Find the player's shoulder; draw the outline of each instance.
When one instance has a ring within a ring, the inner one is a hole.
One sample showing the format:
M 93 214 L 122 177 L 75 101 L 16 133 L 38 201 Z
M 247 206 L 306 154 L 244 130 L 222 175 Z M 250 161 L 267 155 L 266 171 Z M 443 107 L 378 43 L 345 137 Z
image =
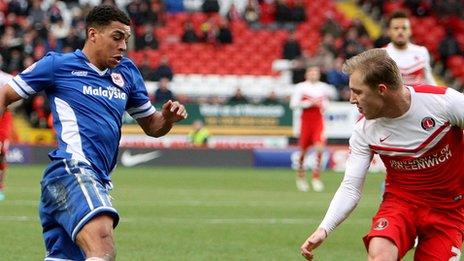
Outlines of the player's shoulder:
M 123 57 L 123 58 L 117 66 L 120 71 L 121 69 L 130 71 L 134 70 L 138 70 L 137 67 L 132 60 L 126 57 Z
M 47 52 L 42 59 L 45 60 L 49 61 L 53 61 L 53 62 L 55 66 L 59 66 L 69 61 L 75 60 L 77 57 L 75 53 L 76 52 L 64 53 L 60 53 L 52 51 L 48 52 Z
M 426 47 L 421 45 L 418 45 L 413 43 L 409 43 L 408 48 L 410 51 L 419 52 L 421 53 L 428 54 L 428 51 Z

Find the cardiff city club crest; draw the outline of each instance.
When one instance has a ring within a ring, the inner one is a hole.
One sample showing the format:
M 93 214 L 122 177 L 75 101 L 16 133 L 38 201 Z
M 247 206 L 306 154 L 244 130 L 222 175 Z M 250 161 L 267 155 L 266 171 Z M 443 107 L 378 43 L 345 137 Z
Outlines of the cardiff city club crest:
M 124 80 L 121 74 L 119 73 L 111 73 L 111 77 L 113 82 L 114 83 L 118 86 L 122 88 L 124 85 Z

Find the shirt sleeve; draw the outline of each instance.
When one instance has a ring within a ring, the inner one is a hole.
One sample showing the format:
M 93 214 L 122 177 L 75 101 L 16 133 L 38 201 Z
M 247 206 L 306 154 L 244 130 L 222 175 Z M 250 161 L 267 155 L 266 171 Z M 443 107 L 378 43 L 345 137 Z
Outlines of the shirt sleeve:
M 362 190 L 367 172 L 373 155 L 368 146 L 363 142 L 361 134 L 356 131 L 350 139 L 350 154 L 346 166 L 345 174 L 340 186 L 334 196 L 330 204 L 326 214 L 319 227 L 323 228 L 328 234 L 334 230 L 337 226 L 345 220 L 358 204 L 362 194 Z
M 53 85 L 53 76 L 55 56 L 53 53 L 48 53 L 47 55 L 38 61 L 27 68 L 19 74 L 10 80 L 8 83 L 21 97 L 25 99 L 36 93 L 41 91 Z
M 300 85 L 296 85 L 291 97 L 290 102 L 290 108 L 294 110 L 297 109 L 301 109 L 302 107 L 300 103 L 301 103 L 302 97 L 302 90 L 300 87 Z
M 131 82 L 132 84 L 127 105 L 126 106 L 126 110 L 132 118 L 136 119 L 146 117 L 152 115 L 156 110 L 152 105 L 149 99 L 146 87 L 143 79 L 140 73 L 137 68 L 133 65 L 131 70 L 132 80 Z
M 451 88 L 447 88 L 445 95 L 446 95 L 448 107 L 446 111 L 448 114 L 449 119 L 452 125 L 458 126 L 462 129 L 464 129 L 464 95 L 461 93 Z

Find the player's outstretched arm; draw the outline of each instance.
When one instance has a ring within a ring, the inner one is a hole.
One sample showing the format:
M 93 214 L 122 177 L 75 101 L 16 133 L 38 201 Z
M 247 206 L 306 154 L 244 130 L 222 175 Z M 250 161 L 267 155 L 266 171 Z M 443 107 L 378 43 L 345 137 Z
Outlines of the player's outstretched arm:
M 322 228 L 317 228 L 313 233 L 313 234 L 309 236 L 303 244 L 300 249 L 301 250 L 301 254 L 308 260 L 312 260 L 314 257 L 313 250 L 317 248 L 324 241 L 327 236 L 327 232 Z
M 137 119 L 138 124 L 139 124 L 147 135 L 154 137 L 160 137 L 168 133 L 171 129 L 174 123 L 187 118 L 187 112 L 184 106 L 178 102 L 169 100 L 162 106 L 161 112 L 157 112 L 147 117 Z
M 21 99 L 22 97 L 18 94 L 16 92 L 9 84 L 7 84 L 2 87 L 0 87 L 0 116 L 4 114 L 3 113 L 6 109 L 7 106 L 12 103 Z

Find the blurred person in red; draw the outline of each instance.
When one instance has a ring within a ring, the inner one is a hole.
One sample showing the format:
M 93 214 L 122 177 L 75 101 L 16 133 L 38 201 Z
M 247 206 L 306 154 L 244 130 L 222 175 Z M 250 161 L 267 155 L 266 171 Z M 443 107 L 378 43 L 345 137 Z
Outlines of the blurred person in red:
M 324 117 L 323 113 L 330 99 L 335 99 L 337 95 L 335 88 L 332 86 L 320 81 L 320 70 L 318 66 L 311 66 L 306 71 L 305 76 L 306 80 L 296 85 L 291 97 L 290 106 L 293 110 L 301 110 L 299 146 L 300 147 L 298 160 L 296 168 L 296 182 L 297 188 L 301 191 L 306 192 L 309 188 L 306 177 L 305 166 L 305 157 L 310 147 L 314 147 L 316 154 L 316 161 L 312 169 L 312 187 L 314 191 L 319 192 L 323 191 L 324 187 L 323 183 L 320 178 L 320 174 L 322 166 L 322 157 L 326 141 L 324 133 Z
M 7 110 L 3 114 L 0 118 L 0 201 L 5 199 L 4 189 L 5 185 L 5 178 L 6 174 L 7 166 L 6 156 L 10 142 L 13 130 L 13 117 L 11 112 Z M 13 76 L 0 70 L 0 88 L 2 88 Z

